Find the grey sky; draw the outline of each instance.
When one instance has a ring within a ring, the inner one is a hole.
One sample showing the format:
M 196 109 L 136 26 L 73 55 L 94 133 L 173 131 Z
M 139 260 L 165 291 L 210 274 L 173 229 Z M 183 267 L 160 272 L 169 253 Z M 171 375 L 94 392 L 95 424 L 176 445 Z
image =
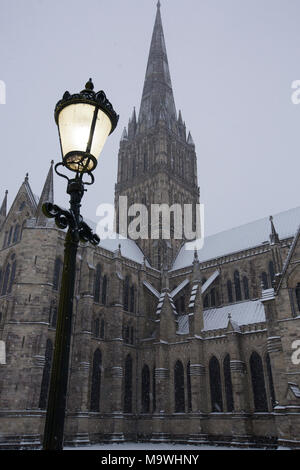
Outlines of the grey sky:
M 219 231 L 299 205 L 300 143 L 300 107 L 291 103 L 291 82 L 300 78 L 300 0 L 161 0 L 162 17 L 177 111 L 181 109 L 187 128 L 192 134 L 196 146 L 201 200 L 205 205 L 206 234 Z M 91 0 L 85 3 L 78 0 L 0 0 L 0 79 L 5 81 L 7 89 L 6 105 L 0 105 L 0 153 L 1 157 L 0 196 L 8 189 L 10 205 L 27 171 L 33 192 L 40 194 L 51 160 L 60 160 L 58 136 L 53 114 L 55 105 L 65 91 L 76 92 L 81 90 L 89 77 L 93 78 L 96 91 L 103 89 L 120 115 L 119 126 L 106 143 L 95 174 L 96 181 L 84 196 L 82 211 L 87 218 L 96 220 L 96 206 L 102 202 L 113 202 L 119 140 L 134 107 L 139 108 L 156 8 L 156 0 Z M 66 204 L 65 181 L 55 176 L 56 203 Z

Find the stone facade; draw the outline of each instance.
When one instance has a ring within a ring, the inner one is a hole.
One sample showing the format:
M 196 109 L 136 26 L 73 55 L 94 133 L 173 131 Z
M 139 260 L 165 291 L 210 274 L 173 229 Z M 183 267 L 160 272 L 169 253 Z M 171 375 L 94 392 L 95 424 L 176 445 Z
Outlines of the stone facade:
M 158 238 L 154 240 L 116 240 L 113 247 L 101 242 L 99 246 L 80 245 L 78 252 L 65 433 L 65 443 L 73 445 L 124 440 L 227 443 L 238 446 L 277 446 L 300 447 L 300 368 L 296 348 L 300 335 L 300 246 L 298 224 L 300 213 L 293 211 L 293 230 L 282 237 L 274 219 L 266 222 L 269 239 L 246 243 L 243 249 L 233 247 L 221 255 L 201 258 L 201 250 L 180 267 L 174 263 L 183 247 L 184 240 Z M 42 215 L 42 202 L 54 200 L 52 162 L 40 199 L 33 195 L 27 175 L 8 212 L 6 193 L 0 212 L 0 340 L 4 342 L 6 357 L 0 364 L 0 448 L 38 448 L 42 440 L 55 330 L 65 234 Z M 144 203 L 149 209 L 151 204 L 197 204 L 199 200 L 195 148 L 191 135 L 187 135 L 181 114 L 176 112 L 158 3 L 139 117 L 134 112 L 120 143 L 118 174 L 115 194 L 117 209 L 120 196 L 128 196 L 129 202 Z

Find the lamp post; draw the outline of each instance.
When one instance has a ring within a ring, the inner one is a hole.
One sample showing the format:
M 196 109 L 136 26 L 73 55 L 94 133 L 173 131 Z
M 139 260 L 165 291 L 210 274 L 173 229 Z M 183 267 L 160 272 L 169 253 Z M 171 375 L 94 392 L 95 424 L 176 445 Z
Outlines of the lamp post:
M 67 192 L 70 196 L 70 210 L 65 210 L 54 204 L 47 202 L 43 204 L 43 212 L 46 217 L 55 219 L 56 225 L 61 229 L 68 228 L 65 239 L 64 260 L 60 293 L 55 341 L 43 443 L 43 450 L 62 450 L 67 390 L 74 290 L 76 267 L 76 255 L 79 242 L 89 242 L 96 246 L 100 242 L 99 238 L 84 221 L 80 214 L 81 200 L 85 190 L 84 186 L 93 184 L 94 180 L 93 172 L 97 164 L 97 159 L 109 134 L 113 132 L 118 122 L 118 117 L 103 91 L 97 93 L 93 92 L 94 87 L 91 78 L 80 93 L 71 95 L 67 90 L 62 99 L 58 102 L 55 109 L 55 120 L 58 126 L 62 156 L 62 162 L 55 164 L 55 170 L 58 175 L 68 179 Z M 75 173 L 75 177 L 71 178 L 57 171 L 60 166 Z M 85 174 L 90 178 L 84 182 Z

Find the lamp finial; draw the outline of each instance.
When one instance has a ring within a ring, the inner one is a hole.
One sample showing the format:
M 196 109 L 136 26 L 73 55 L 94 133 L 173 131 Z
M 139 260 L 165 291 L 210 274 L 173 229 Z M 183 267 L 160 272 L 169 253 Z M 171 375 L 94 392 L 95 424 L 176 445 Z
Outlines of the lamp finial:
M 90 80 L 86 83 L 85 88 L 87 90 L 93 90 L 94 88 L 94 86 L 91 78 L 88 79 Z

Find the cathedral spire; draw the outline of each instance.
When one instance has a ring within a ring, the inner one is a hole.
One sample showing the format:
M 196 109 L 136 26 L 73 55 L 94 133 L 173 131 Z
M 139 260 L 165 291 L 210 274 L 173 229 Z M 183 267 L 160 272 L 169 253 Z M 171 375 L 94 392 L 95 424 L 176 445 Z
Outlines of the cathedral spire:
M 42 192 L 39 201 L 36 213 L 37 226 L 38 225 L 46 226 L 47 219 L 44 215 L 42 211 L 42 207 L 43 203 L 48 202 L 52 202 L 53 204 L 54 199 L 53 178 L 53 166 L 54 162 L 52 159 L 50 168 L 48 172 Z
M 163 107 L 170 127 L 170 123 L 172 119 L 176 120 L 176 111 L 169 68 L 166 48 L 161 17 L 160 6 L 160 1 L 157 4 L 157 11 L 150 48 L 141 103 L 139 115 L 139 124 L 143 125 L 147 128 L 154 126 L 160 117 L 161 108 Z

